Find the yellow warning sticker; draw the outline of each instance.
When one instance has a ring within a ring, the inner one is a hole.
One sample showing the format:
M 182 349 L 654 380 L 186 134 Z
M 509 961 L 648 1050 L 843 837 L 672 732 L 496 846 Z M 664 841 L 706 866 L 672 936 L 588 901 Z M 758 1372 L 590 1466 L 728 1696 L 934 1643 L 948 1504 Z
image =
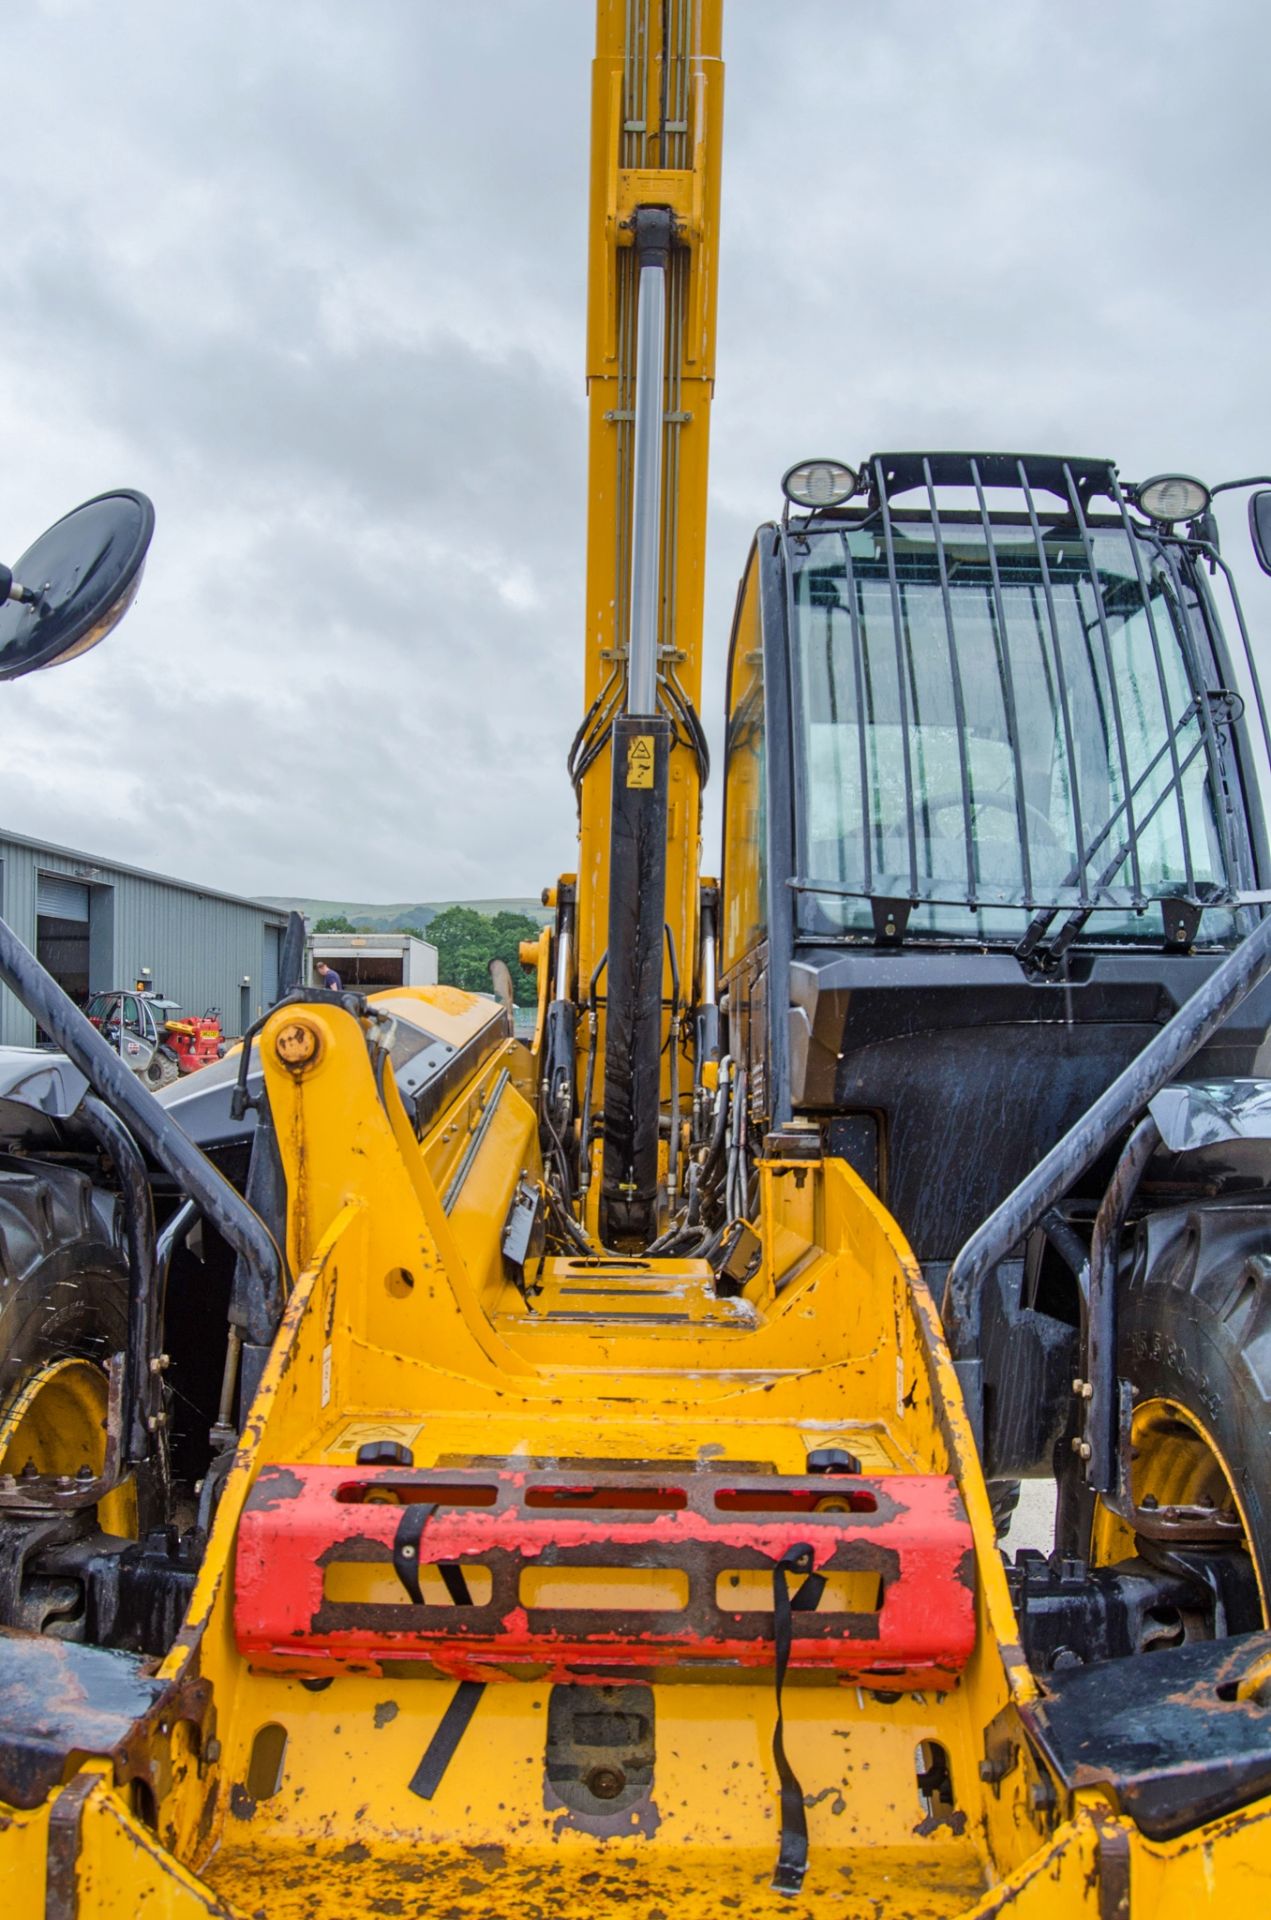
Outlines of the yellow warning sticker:
M 654 735 L 635 735 L 629 740 L 626 783 L 629 788 L 652 788 L 654 783 Z
M 324 1450 L 324 1458 L 332 1459 L 340 1455 L 353 1456 L 367 1442 L 389 1440 L 408 1447 L 413 1447 L 423 1429 L 419 1421 L 354 1419 L 345 1422 L 328 1442 Z

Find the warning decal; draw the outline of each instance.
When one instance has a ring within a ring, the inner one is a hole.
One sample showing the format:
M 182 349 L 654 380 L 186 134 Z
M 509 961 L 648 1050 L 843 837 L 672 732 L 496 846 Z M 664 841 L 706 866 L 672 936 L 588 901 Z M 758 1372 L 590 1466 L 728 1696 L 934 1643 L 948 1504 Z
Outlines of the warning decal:
M 626 784 L 628 788 L 652 788 L 654 783 L 654 735 L 639 734 L 631 737 L 628 747 Z

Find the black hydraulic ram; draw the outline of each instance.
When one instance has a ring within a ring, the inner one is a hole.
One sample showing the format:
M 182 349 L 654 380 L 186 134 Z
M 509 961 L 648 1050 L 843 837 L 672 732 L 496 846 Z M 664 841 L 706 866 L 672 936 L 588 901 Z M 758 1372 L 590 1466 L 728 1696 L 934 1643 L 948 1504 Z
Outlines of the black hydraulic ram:
M 115 1159 L 127 1199 L 136 1199 L 134 1216 L 137 1239 L 129 1251 L 147 1272 L 133 1274 L 134 1288 L 154 1285 L 153 1228 L 138 1217 L 143 1211 L 129 1184 L 135 1172 L 122 1128 L 108 1128 L 111 1115 L 167 1171 L 250 1270 L 272 1326 L 281 1310 L 285 1289 L 284 1265 L 277 1245 L 257 1214 L 191 1141 L 7 925 L 0 918 L 0 978 L 85 1077 L 103 1105 L 84 1116 Z M 129 1338 L 134 1378 L 140 1373 L 143 1348 L 155 1339 L 157 1302 L 148 1301 L 133 1312 Z
M 85 1093 L 78 1110 L 81 1119 L 112 1160 L 120 1186 L 125 1237 L 128 1250 L 130 1278 L 125 1366 L 123 1458 L 135 1468 L 150 1457 L 150 1434 L 156 1430 L 163 1412 L 158 1363 L 161 1340 L 161 1304 L 153 1203 L 144 1158 L 129 1130 L 94 1093 Z
M 633 221 L 638 268 L 636 381 L 626 713 L 614 719 L 612 738 L 613 768 L 604 1091 L 604 1135 L 600 1224 L 603 1241 L 646 1244 L 656 1235 L 665 917 L 668 768 L 672 724 L 657 711 L 667 275 L 674 228 L 668 208 L 642 206 Z

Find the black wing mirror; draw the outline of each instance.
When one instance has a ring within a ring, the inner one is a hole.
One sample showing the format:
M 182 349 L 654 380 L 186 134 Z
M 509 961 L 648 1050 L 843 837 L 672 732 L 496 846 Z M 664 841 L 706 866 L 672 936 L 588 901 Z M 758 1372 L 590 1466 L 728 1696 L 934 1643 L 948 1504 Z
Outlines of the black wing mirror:
M 135 491 L 123 490 L 98 496 L 63 517 L 23 554 L 12 570 L 0 565 L 0 682 L 74 658 L 98 643 L 118 623 L 135 598 L 154 526 L 154 510 L 147 496 Z
M 1257 560 L 1264 573 L 1271 574 L 1271 490 L 1254 493 L 1249 500 L 1249 523 L 1252 542 Z

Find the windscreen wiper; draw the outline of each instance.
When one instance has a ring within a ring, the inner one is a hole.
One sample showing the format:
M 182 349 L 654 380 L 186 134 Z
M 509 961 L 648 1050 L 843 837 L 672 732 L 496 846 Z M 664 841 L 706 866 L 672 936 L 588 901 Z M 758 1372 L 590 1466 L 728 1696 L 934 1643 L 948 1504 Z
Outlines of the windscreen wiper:
M 1092 913 L 1097 910 L 1097 902 L 1091 901 L 1072 910 L 1053 939 L 1041 948 L 1042 957 L 1047 965 L 1056 964 L 1083 930 Z M 1139 831 L 1146 829 L 1168 796 L 1176 792 L 1182 805 L 1181 778 L 1204 748 L 1203 739 L 1198 739 L 1179 765 L 1178 780 L 1172 778 L 1138 822 Z M 1097 879 L 1094 891 L 1098 893 L 1110 884 L 1131 850 L 1131 840 L 1127 837 Z
M 1200 699 L 1194 695 L 1169 734 L 1132 785 L 1128 796 L 1116 807 L 1086 848 L 1087 860 L 1101 848 L 1167 755 L 1172 755 L 1188 725 L 1199 715 Z M 1014 951 L 1021 961 L 1030 960 L 1043 944 L 1048 928 L 1062 909 L 1057 905 L 1039 908 Z M 1182 777 L 1204 747 L 1203 733 L 1183 760 L 1175 762 L 1176 769 L 1146 816 L 1136 822 L 1136 839 L 1169 794 L 1177 794 L 1181 810 L 1183 803 Z M 1046 951 L 1048 959 L 1059 958 L 1098 904 L 1090 899 L 1080 903 Z M 1101 872 L 1094 889 L 1096 893 L 1109 884 L 1131 850 L 1128 837 L 1108 866 Z M 1077 885 L 1083 880 L 1083 865 L 1073 866 L 1062 883 L 1063 890 Z M 1187 880 L 1190 890 L 1195 890 L 1189 862 Z

